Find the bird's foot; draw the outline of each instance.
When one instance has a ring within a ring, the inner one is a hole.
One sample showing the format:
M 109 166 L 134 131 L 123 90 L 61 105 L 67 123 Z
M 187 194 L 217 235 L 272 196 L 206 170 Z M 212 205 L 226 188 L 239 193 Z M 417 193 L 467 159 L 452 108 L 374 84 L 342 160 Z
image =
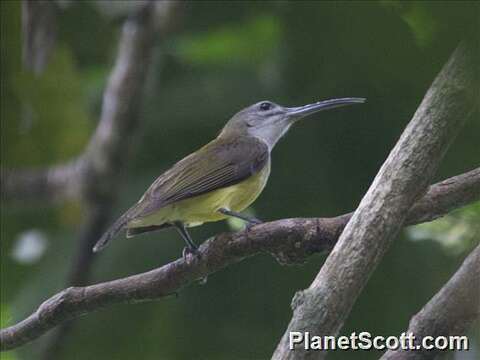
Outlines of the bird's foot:
M 246 231 L 248 231 L 254 226 L 262 223 L 264 222 L 256 218 L 251 217 L 253 218 L 249 218 L 248 223 L 247 221 L 245 227 Z
M 182 252 L 182 254 L 184 261 L 188 263 L 188 262 L 192 260 L 192 257 L 197 257 L 195 258 L 201 259 L 201 254 L 198 249 L 197 247 L 185 247 Z M 198 279 L 197 280 L 199 284 L 200 285 L 204 285 L 207 283 L 208 277 L 209 276 L 205 276 Z
M 189 258 L 193 256 L 196 257 L 200 258 L 201 256 L 200 252 L 199 252 L 198 248 L 194 247 L 184 247 L 183 251 L 182 252 L 183 259 L 187 262 Z

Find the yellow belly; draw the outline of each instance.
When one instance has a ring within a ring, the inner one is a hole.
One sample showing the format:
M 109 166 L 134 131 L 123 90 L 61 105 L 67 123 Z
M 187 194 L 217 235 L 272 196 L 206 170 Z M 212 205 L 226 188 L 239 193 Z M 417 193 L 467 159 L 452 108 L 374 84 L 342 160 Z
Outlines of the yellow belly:
M 270 161 L 264 168 L 253 176 L 235 185 L 217 190 L 167 205 L 156 212 L 140 219 L 132 220 L 127 227 L 141 227 L 155 225 L 159 225 L 176 221 L 180 221 L 190 227 L 200 225 L 205 222 L 210 222 L 222 220 L 228 217 L 217 211 L 221 208 L 226 208 L 238 212 L 242 211 L 255 201 L 262 191 L 266 184 L 270 171 Z

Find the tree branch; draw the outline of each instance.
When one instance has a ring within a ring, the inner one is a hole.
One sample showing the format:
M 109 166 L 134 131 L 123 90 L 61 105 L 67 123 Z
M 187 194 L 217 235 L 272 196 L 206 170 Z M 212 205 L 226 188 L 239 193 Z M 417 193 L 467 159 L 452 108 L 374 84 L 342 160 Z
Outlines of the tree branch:
M 136 12 L 125 23 L 115 64 L 104 93 L 102 109 L 99 123 L 86 148 L 85 152 L 69 162 L 41 168 L 21 169 L 2 169 L 0 191 L 3 201 L 20 201 L 28 205 L 31 201 L 56 202 L 72 198 L 91 198 L 97 196 L 107 197 L 116 192 L 116 177 L 122 170 L 128 156 L 138 124 L 138 110 L 151 57 L 153 38 L 156 30 L 160 28 L 164 34 L 169 31 L 174 18 L 173 14 L 182 3 L 173 1 L 149 1 L 143 6 L 139 6 Z
M 33 71 L 37 75 L 42 73 L 49 59 L 51 52 L 54 48 L 57 36 L 57 24 L 56 17 L 57 7 L 54 1 L 48 0 L 35 1 L 29 0 L 22 0 L 22 36 L 23 40 L 22 47 L 22 58 L 24 66 L 28 69 Z
M 177 260 L 151 271 L 112 281 L 84 287 L 71 287 L 59 293 L 43 303 L 37 311 L 21 322 L 0 331 L 0 350 L 12 349 L 33 340 L 59 324 L 106 306 L 118 303 L 126 303 L 158 299 L 173 293 L 188 284 L 215 272 L 227 266 L 259 253 L 270 253 L 282 264 L 302 263 L 312 254 L 330 250 L 333 246 L 352 215 L 351 213 L 332 218 L 286 219 L 258 225 L 248 231 L 221 234 L 204 242 L 199 249 L 202 257 Z M 408 221 L 412 224 L 437 218 L 449 211 L 480 199 L 480 167 L 465 174 L 451 178 L 431 186 L 428 192 L 412 209 Z
M 33 200 L 40 202 L 58 202 L 65 199 L 79 197 L 81 185 L 79 180 L 83 171 L 84 165 L 80 158 L 64 164 L 59 164 L 44 168 L 18 169 L 17 170 L 1 169 L 0 192 L 2 201 L 22 203 L 26 205 Z
M 76 246 L 65 283 L 65 287 L 72 286 L 79 286 L 87 284 L 89 280 L 92 266 L 94 262 L 94 258 L 91 250 L 94 243 L 101 235 L 110 221 L 113 205 L 113 201 L 100 201 L 96 203 L 87 204 L 86 214 L 76 240 Z M 61 353 L 68 337 L 74 325 L 74 321 L 70 321 L 62 324 L 49 334 L 45 341 L 42 353 L 40 359 L 50 360 L 62 358 Z
M 169 1 L 161 2 L 150 2 L 139 5 L 124 23 L 114 66 L 108 80 L 104 93 L 100 120 L 97 128 L 80 160 L 81 166 L 76 173 L 70 172 L 68 182 L 73 180 L 73 184 L 67 183 L 68 188 L 75 185 L 76 193 L 84 201 L 86 217 L 81 227 L 77 241 L 78 245 L 73 258 L 69 272 L 66 286 L 78 286 L 87 284 L 93 260 L 92 247 L 105 230 L 110 220 L 115 201 L 118 196 L 121 176 L 128 160 L 139 131 L 141 102 L 154 48 L 154 38 L 159 28 L 165 33 L 169 30 L 167 25 L 171 24 L 172 16 L 178 3 Z M 42 359 L 60 358 L 60 353 L 66 337 L 72 328 L 72 321 L 56 329 L 46 341 Z M 57 186 L 51 186 L 53 192 L 59 191 Z
M 292 351 L 289 347 L 289 335 L 291 331 L 309 332 L 316 335 L 337 335 L 342 327 L 360 293 L 405 221 L 412 205 L 424 194 L 431 179 L 453 139 L 476 105 L 476 64 L 472 48 L 462 43 L 455 51 L 429 89 L 411 121 L 380 170 L 362 201 L 347 225 L 335 247 L 309 288 L 296 294 L 292 303 L 294 311 L 291 321 L 273 355 L 273 359 L 288 359 L 325 358 L 326 352 L 307 352 L 301 343 Z
M 422 337 L 429 336 L 436 337 L 440 336 L 461 335 L 465 335 L 472 322 L 480 317 L 480 245 L 478 245 L 465 260 L 460 268 L 448 282 L 442 288 L 423 308 L 423 309 L 412 318 L 407 332 L 415 334 L 415 344 L 420 346 Z M 403 350 L 389 350 L 380 358 L 383 360 L 414 360 L 433 359 L 437 356 L 439 351 L 429 350 L 424 349 L 411 351 Z

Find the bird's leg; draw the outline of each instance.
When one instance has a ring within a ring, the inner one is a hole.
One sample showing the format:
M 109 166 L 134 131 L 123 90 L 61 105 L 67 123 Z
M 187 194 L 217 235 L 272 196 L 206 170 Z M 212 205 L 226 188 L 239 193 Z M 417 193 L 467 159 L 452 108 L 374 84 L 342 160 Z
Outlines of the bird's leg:
M 178 221 L 173 223 L 174 226 L 178 231 L 184 240 L 187 245 L 188 246 L 183 249 L 182 255 L 185 261 L 187 261 L 187 258 L 188 254 L 192 254 L 200 257 L 200 254 L 198 250 L 198 247 L 193 241 L 185 226 L 182 222 Z M 202 285 L 206 284 L 207 282 L 208 277 L 206 276 L 199 279 L 198 280 L 199 284 Z
M 247 222 L 247 228 L 249 228 L 254 225 L 262 223 L 262 221 L 254 217 L 247 216 L 237 212 L 230 210 L 226 208 L 220 208 L 218 211 L 223 214 L 226 215 L 233 217 L 238 218 L 246 222 Z
M 187 247 L 184 248 L 183 252 L 183 256 L 185 259 L 188 253 L 197 254 L 198 252 L 198 247 L 193 241 L 185 226 L 182 222 L 178 221 L 173 223 L 174 226 L 180 234 L 185 242 L 187 246 Z

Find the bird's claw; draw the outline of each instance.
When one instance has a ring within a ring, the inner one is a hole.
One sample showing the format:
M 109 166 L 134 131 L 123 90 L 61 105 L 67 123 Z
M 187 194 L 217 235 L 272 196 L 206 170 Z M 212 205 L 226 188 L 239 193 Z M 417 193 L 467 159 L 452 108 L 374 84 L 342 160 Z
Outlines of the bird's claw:
M 201 255 L 198 249 L 199 248 L 188 247 L 184 247 L 182 254 L 184 260 L 187 261 L 189 256 L 201 257 Z
M 188 247 L 184 247 L 182 254 L 184 261 L 188 263 L 192 256 L 193 257 L 201 258 L 201 254 L 198 249 L 199 248 Z M 197 280 L 199 284 L 200 285 L 204 285 L 207 283 L 208 277 L 209 276 L 205 276 L 198 279 Z
M 251 218 L 246 224 L 245 228 L 248 232 L 253 226 L 264 223 L 262 221 L 256 218 Z

